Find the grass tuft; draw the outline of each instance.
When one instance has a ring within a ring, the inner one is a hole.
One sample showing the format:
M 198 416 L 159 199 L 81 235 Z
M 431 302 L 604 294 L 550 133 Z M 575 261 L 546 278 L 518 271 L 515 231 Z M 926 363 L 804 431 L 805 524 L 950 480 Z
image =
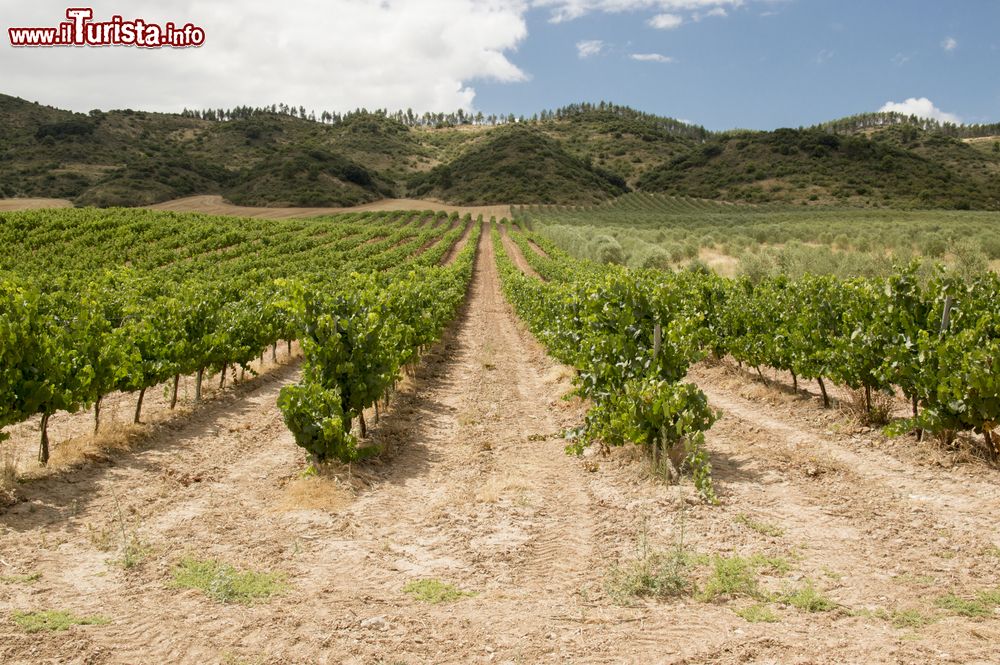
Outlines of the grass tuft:
M 403 587 L 403 591 L 411 595 L 417 600 L 433 604 L 452 602 L 462 598 L 474 596 L 474 592 L 463 591 L 452 585 L 436 579 L 424 579 L 409 582 Z
M 926 616 L 918 610 L 910 609 L 912 610 L 896 610 L 891 613 L 889 620 L 892 625 L 897 628 L 920 628 L 926 626 L 934 621 L 933 617 Z
M 5 584 L 32 584 L 42 578 L 42 572 L 34 572 L 28 574 L 20 575 L 0 576 L 0 583 Z
M 756 604 L 734 611 L 737 615 L 743 618 L 750 623 L 773 623 L 779 621 L 779 617 L 771 608 L 764 604 Z
M 836 604 L 821 594 L 815 587 L 811 581 L 808 581 L 804 587 L 785 593 L 780 599 L 784 602 L 801 610 L 808 612 L 823 612 L 830 611 L 836 608 Z
M 992 590 L 982 591 L 978 593 L 975 599 L 966 599 L 950 593 L 938 598 L 935 603 L 938 607 L 962 616 L 975 618 L 988 616 L 992 614 L 994 609 L 1000 606 L 1000 588 Z
M 746 514 L 742 513 L 735 518 L 737 522 L 762 535 L 776 538 L 784 535 L 784 530 L 779 526 L 760 521 L 755 520 Z
M 27 633 L 36 633 L 44 631 L 58 631 L 67 630 L 74 625 L 102 625 L 108 623 L 108 619 L 100 616 L 77 616 L 69 612 L 53 610 L 32 612 L 14 612 L 11 619 Z
M 699 597 L 705 601 L 711 601 L 721 597 L 730 597 L 747 596 L 755 598 L 761 595 L 758 580 L 757 567 L 752 560 L 736 556 L 731 557 L 714 557 L 712 561 L 712 572 Z
M 182 560 L 174 570 L 172 586 L 176 588 L 188 588 L 200 590 L 218 602 L 248 604 L 282 593 L 287 589 L 284 575 L 279 573 L 260 573 L 251 571 L 241 572 L 227 564 L 212 560 L 199 560 L 187 558 Z

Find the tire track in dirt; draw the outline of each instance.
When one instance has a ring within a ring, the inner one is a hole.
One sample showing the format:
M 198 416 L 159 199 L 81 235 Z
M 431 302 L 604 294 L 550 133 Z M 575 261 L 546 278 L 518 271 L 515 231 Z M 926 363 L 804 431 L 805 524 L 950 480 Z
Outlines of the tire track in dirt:
M 539 374 L 549 362 L 537 348 L 529 348 L 502 298 L 489 234 L 482 235 L 469 303 L 453 337 L 445 342 L 447 355 L 430 360 L 432 380 L 420 386 L 420 399 L 398 406 L 407 417 L 391 472 L 343 514 L 350 535 L 318 554 L 320 560 L 337 560 L 341 575 L 331 581 L 326 570 L 315 570 L 316 583 L 350 582 L 340 593 L 354 594 L 359 580 L 369 593 L 397 591 L 408 581 L 428 576 L 458 579 L 476 589 L 490 588 L 498 577 L 513 586 L 506 591 L 513 594 L 542 580 L 550 587 L 574 586 L 586 571 L 591 554 L 586 485 L 578 464 L 564 455 L 558 441 L 528 441 L 554 433 L 560 426 L 550 401 L 554 386 Z M 392 416 L 385 423 L 395 430 Z
M 760 405 L 734 394 L 709 381 L 699 381 L 699 385 L 713 404 L 724 412 L 766 430 L 778 446 L 801 453 L 818 453 L 835 461 L 872 487 L 888 493 L 890 498 L 921 511 L 930 511 L 939 522 L 970 537 L 992 539 L 995 546 L 1000 547 L 1000 534 L 997 530 L 995 517 L 1000 511 L 1000 487 L 993 483 L 966 478 L 955 478 L 943 469 L 916 469 L 885 453 L 871 448 L 848 447 L 840 436 L 815 428 L 803 428 L 802 423 L 786 421 L 775 411 L 770 414 Z
M 503 247 L 507 255 L 517 268 L 530 277 L 537 279 L 543 279 L 531 266 L 521 252 L 519 247 L 510 237 L 510 232 L 506 225 L 500 225 L 500 231 Z
M 793 423 L 723 392 L 742 412 L 723 404 L 728 414 L 707 434 L 722 506 L 699 505 L 688 480 L 678 489 L 649 478 L 642 456 L 632 447 L 582 461 L 566 456 L 556 432 L 581 420 L 581 405 L 562 401 L 570 372 L 551 361 L 515 318 L 500 290 L 490 234 L 482 235 L 469 297 L 463 313 L 405 384 L 371 435 L 391 451 L 385 458 L 342 470 L 356 496 L 335 508 L 282 507 L 305 464 L 274 402 L 281 385 L 296 378 L 295 366 L 210 404 L 111 464 L 33 483 L 29 508 L 0 520 L 0 574 L 44 572 L 36 585 L 0 585 L 0 661 L 115 663 L 158 662 L 363 663 L 621 662 L 718 663 L 990 662 L 999 635 L 996 621 L 945 616 L 907 636 L 883 620 L 839 611 L 812 614 L 783 607 L 775 624 L 749 624 L 733 612 L 751 602 L 747 597 L 704 603 L 691 594 L 623 607 L 612 602 L 603 586 L 610 566 L 634 559 L 640 534 L 661 552 L 683 535 L 685 548 L 701 556 L 763 555 L 788 557 L 796 585 L 808 578 L 849 609 L 906 608 L 951 589 L 968 592 L 998 582 L 994 563 L 979 555 L 972 537 L 956 541 L 950 532 L 965 533 L 966 512 L 955 513 L 954 522 L 895 496 L 892 484 L 865 475 L 821 450 L 840 445 L 802 431 L 802 440 L 793 437 Z M 286 572 L 287 592 L 253 607 L 218 603 L 196 591 L 170 588 L 171 569 L 183 554 L 226 561 L 240 568 Z M 107 616 L 111 623 L 38 636 L 24 634 L 7 619 L 10 610 L 52 608 Z M 127 526 L 150 549 L 143 564 L 127 571 L 114 562 L 117 514 L 119 503 Z M 441 605 L 421 603 L 402 591 L 407 582 L 440 579 L 477 595 Z M 741 514 L 781 526 L 781 535 L 761 534 L 740 520 Z

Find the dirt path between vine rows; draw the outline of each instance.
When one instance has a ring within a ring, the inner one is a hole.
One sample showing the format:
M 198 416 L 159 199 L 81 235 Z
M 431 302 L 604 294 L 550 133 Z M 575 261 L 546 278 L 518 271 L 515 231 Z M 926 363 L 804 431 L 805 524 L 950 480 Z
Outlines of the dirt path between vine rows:
M 133 452 L 116 455 L 111 462 L 33 481 L 23 488 L 28 499 L 0 516 L 0 663 L 863 663 L 994 663 L 1000 620 L 993 610 L 973 619 L 936 606 L 935 600 L 950 590 L 968 599 L 1000 582 L 981 513 L 911 500 L 890 481 L 900 470 L 887 464 L 884 477 L 865 473 L 832 451 L 852 445 L 841 436 L 822 436 L 764 403 L 766 421 L 712 369 L 693 374 L 728 411 L 707 436 L 721 505 L 699 503 L 689 482 L 671 488 L 653 479 L 633 449 L 570 458 L 557 432 L 582 420 L 582 405 L 561 398 L 569 389 L 569 370 L 549 360 L 502 300 L 489 232 L 483 234 L 467 307 L 440 344 L 431 350 L 372 432 L 391 454 L 328 478 L 299 478 L 306 461 L 284 426 L 274 402 L 280 387 L 298 375 L 294 363 L 276 370 L 229 398 L 215 400 Z M 284 573 L 285 592 L 251 606 L 219 603 L 199 591 L 171 588 L 172 570 L 183 556 L 219 559 L 242 569 Z M 616 564 L 628 568 L 643 549 L 665 551 L 682 545 L 698 588 L 664 600 L 638 599 L 626 606 L 608 594 L 629 585 L 606 585 Z M 714 556 L 754 559 L 761 589 L 708 600 Z M 107 623 L 29 635 L 10 620 L 12 612 L 45 609 L 101 616 Z M 447 603 L 427 604 L 403 590 L 419 580 L 440 580 L 470 594 Z M 811 588 L 830 602 L 827 611 L 809 612 L 777 597 Z M 126 569 L 120 563 L 121 530 L 141 545 L 138 564 Z M 750 622 L 736 614 L 762 601 L 775 622 Z

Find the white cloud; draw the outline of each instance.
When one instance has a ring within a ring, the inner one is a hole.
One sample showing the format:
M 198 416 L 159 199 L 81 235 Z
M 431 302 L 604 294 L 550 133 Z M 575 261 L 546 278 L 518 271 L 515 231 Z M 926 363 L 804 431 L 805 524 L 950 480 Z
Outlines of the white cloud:
M 632 53 L 629 57 L 634 60 L 644 62 L 671 63 L 675 62 L 675 58 L 656 53 Z
M 347 110 L 358 106 L 442 110 L 472 107 L 475 97 L 474 80 L 519 81 L 527 77 L 508 57 L 526 36 L 525 3 L 519 0 L 386 0 L 300 0 L 292 5 L 265 0 L 245 0 L 237 5 L 225 0 L 177 0 L 168 4 L 157 0 L 92 0 L 96 20 L 107 20 L 114 14 L 156 22 L 194 23 L 206 29 L 206 44 L 198 49 L 80 48 L 11 48 L 4 33 L 0 42 L 0 69 L 3 73 L 3 92 L 74 110 L 121 108 L 176 111 L 185 106 L 198 108 L 285 102 L 317 110 Z M 0 1 L 6 26 L 53 26 L 65 19 L 65 3 Z
M 748 0 L 528 0 L 532 6 L 551 10 L 550 20 L 557 23 L 576 19 L 591 13 L 617 13 L 652 10 L 662 14 L 675 14 L 681 12 L 708 12 L 718 8 L 733 8 L 743 6 Z
M 961 119 L 957 115 L 945 112 L 936 107 L 929 99 L 925 97 L 919 98 L 909 98 L 902 102 L 887 102 L 878 110 L 881 112 L 895 112 L 907 115 L 913 115 L 923 118 L 927 118 L 949 123 L 961 124 Z
M 946 52 L 950 52 L 955 50 L 958 46 L 957 40 L 952 37 L 948 37 L 941 42 L 941 46 Z
M 683 22 L 683 18 L 676 14 L 664 13 L 656 15 L 649 19 L 648 23 L 652 28 L 667 30 L 679 27 Z
M 835 57 L 836 53 L 834 51 L 825 49 L 821 49 L 814 58 L 815 62 L 819 65 L 823 65 L 828 62 Z
M 903 66 L 911 60 L 911 56 L 906 55 L 902 53 L 898 53 L 891 58 L 891 63 L 898 67 Z
M 696 18 L 700 20 L 700 18 L 709 17 L 717 17 L 724 18 L 728 16 L 728 13 L 726 9 L 722 7 L 716 7 L 703 14 L 697 16 Z
M 584 40 L 576 43 L 578 57 L 582 59 L 600 54 L 606 46 L 602 40 Z

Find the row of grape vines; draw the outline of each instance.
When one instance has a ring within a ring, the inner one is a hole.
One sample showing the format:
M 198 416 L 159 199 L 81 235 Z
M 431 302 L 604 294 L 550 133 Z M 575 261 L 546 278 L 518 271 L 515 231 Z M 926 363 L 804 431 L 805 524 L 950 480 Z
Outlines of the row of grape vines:
M 746 278 L 732 279 L 697 270 L 674 273 L 598 265 L 572 259 L 542 237 L 523 230 L 510 234 L 529 263 L 548 283 L 533 283 L 504 266 L 505 284 L 517 308 L 554 352 L 581 369 L 581 393 L 596 397 L 598 416 L 614 425 L 631 427 L 633 441 L 658 441 L 657 436 L 634 437 L 643 427 L 653 433 L 662 413 L 647 414 L 647 404 L 665 405 L 650 389 L 650 376 L 667 381 L 680 380 L 690 362 L 706 353 L 734 359 L 757 369 L 768 367 L 789 372 L 795 384 L 799 378 L 817 379 L 826 405 L 830 404 L 825 380 L 844 385 L 863 394 L 864 408 L 873 416 L 872 394 L 904 395 L 911 405 L 910 417 L 893 420 L 888 429 L 890 434 L 931 431 L 950 443 L 960 431 L 980 434 L 983 453 L 995 462 L 1000 456 L 995 430 L 1000 426 L 1000 276 L 989 271 L 965 280 L 941 267 L 931 279 L 919 279 L 916 264 L 897 267 L 888 278 L 842 278 L 808 275 L 796 280 L 781 276 L 754 282 Z M 671 422 L 682 435 L 690 420 L 698 428 L 709 426 L 710 418 L 689 417 L 690 404 L 700 405 L 702 397 L 691 392 L 686 401 L 674 398 L 677 387 L 662 393 L 670 396 Z M 612 410 L 605 414 L 602 399 L 616 405 L 622 397 L 625 415 Z M 653 354 L 656 323 L 662 331 L 659 354 Z M 528 235 L 547 255 L 531 250 Z M 628 385 L 637 376 L 645 377 L 638 385 Z
M 299 284 L 292 294 L 289 308 L 303 333 L 300 339 L 305 359 L 302 382 L 282 388 L 278 403 L 296 440 L 318 462 L 334 459 L 348 463 L 379 451 L 375 446 L 360 447 L 353 431 L 353 420 L 358 419 L 362 438 L 366 432 L 364 410 L 386 400 L 395 387 L 402 368 L 414 362 L 422 350 L 437 339 L 463 303 L 473 267 L 481 224 L 475 224 L 466 244 L 448 267 L 418 267 L 401 276 L 388 277 L 377 273 L 355 274 L 332 290 L 326 285 Z
M 704 433 L 717 419 L 704 394 L 695 385 L 681 381 L 692 363 L 701 357 L 703 344 L 702 316 L 682 283 L 666 281 L 649 272 L 634 272 L 573 260 L 552 246 L 544 246 L 548 257 L 542 257 L 529 246 L 524 233 L 510 233 L 522 253 L 543 279 L 530 278 L 515 266 L 502 244 L 500 230 L 492 229 L 503 290 L 520 317 L 555 358 L 578 369 L 576 393 L 593 404 L 569 449 L 578 451 L 590 440 L 613 446 L 633 442 L 647 446 L 656 465 L 673 481 L 686 469 L 691 470 L 697 489 L 709 500 L 714 499 L 709 459 L 704 448 Z M 544 238 L 532 237 L 534 241 L 546 244 Z
M 195 401 L 200 401 L 204 376 L 240 366 L 248 371 L 250 363 L 283 340 L 299 339 L 313 322 L 304 317 L 297 298 L 303 292 L 350 293 L 367 275 L 378 274 L 366 289 L 414 283 L 416 273 L 454 272 L 438 266 L 471 220 L 434 212 L 385 212 L 344 215 L 329 219 L 284 221 L 243 219 L 135 210 L 96 210 L 89 209 L 15 213 L 0 215 L 0 353 L 0 427 L 41 416 L 39 459 L 44 464 L 49 458 L 48 421 L 56 412 L 94 407 L 96 431 L 103 397 L 115 391 L 138 393 L 134 420 L 139 423 L 144 394 L 155 385 L 172 382 L 171 407 L 176 404 L 179 377 L 195 375 Z

